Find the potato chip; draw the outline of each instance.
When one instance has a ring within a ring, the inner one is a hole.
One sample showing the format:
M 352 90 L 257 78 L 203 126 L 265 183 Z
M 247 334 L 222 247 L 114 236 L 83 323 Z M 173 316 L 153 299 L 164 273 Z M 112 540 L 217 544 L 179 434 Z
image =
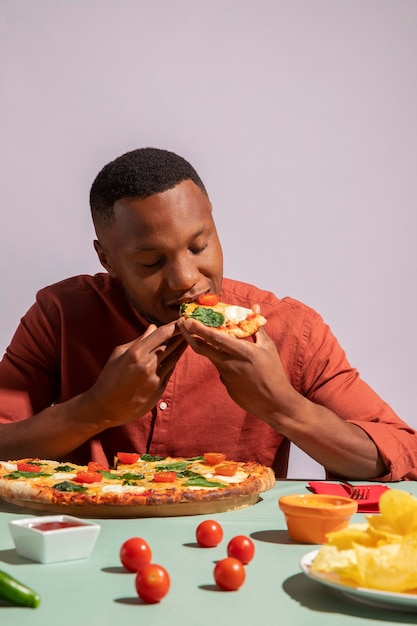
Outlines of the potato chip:
M 364 523 L 360 523 L 356 524 L 352 524 L 345 528 L 327 534 L 327 541 L 328 545 L 336 546 L 340 550 L 345 550 L 351 548 L 355 542 L 356 543 L 369 546 L 376 545 L 376 542 L 368 532 L 368 524 Z
M 350 566 L 356 566 L 356 554 L 354 549 L 340 550 L 337 548 L 326 543 L 321 549 L 311 565 L 311 572 L 317 572 L 332 573 L 340 575 L 340 571 L 345 571 Z
M 368 516 L 368 534 L 372 539 L 375 546 L 387 543 L 397 543 L 402 541 L 402 534 L 394 533 L 392 528 L 384 517 L 376 515 Z
M 417 586 L 417 549 L 403 543 L 399 544 L 389 543 L 391 544 L 382 545 L 377 548 L 370 549 L 363 546 L 355 546 L 357 562 L 357 567 L 353 575 L 357 574 L 356 582 L 363 587 L 395 592 L 404 592 Z M 352 577 L 352 571 L 349 569 L 349 576 Z
M 379 509 L 382 516 L 391 526 L 394 533 L 403 534 L 417 532 L 417 499 L 413 496 L 403 491 L 395 490 L 387 490 L 381 496 L 379 503 Z

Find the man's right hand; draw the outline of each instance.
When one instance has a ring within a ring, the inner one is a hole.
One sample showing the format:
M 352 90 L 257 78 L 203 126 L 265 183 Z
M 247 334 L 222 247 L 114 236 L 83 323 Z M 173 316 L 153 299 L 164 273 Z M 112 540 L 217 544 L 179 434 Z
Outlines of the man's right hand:
M 177 323 L 173 322 L 159 327 L 151 324 L 142 336 L 132 342 L 116 347 L 93 387 L 85 395 L 92 421 L 97 423 L 97 430 L 99 431 L 133 421 L 149 412 L 161 397 L 178 360 L 186 348 L 187 343 L 175 327 Z

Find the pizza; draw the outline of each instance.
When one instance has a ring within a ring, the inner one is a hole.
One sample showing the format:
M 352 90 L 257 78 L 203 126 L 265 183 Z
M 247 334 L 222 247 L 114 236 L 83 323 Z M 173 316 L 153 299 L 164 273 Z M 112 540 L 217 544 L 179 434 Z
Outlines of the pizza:
M 237 462 L 229 460 L 221 453 L 210 453 L 190 458 L 153 456 L 148 454 L 126 453 L 119 452 L 112 468 L 93 462 L 83 465 L 52 460 L 30 459 L 0 461 L 0 497 L 16 505 L 53 511 L 68 512 L 68 508 L 81 514 L 87 509 L 92 514 L 100 514 L 99 508 L 119 516 L 128 516 L 132 514 L 157 515 L 162 508 L 162 515 L 183 514 L 228 510 L 255 503 L 259 498 L 259 493 L 270 489 L 276 483 L 272 469 L 254 462 Z
M 183 303 L 180 308 L 180 315 L 183 317 L 196 319 L 204 324 L 237 338 L 243 338 L 248 337 L 256 333 L 267 321 L 263 316 L 245 307 L 219 302 L 219 296 L 215 294 L 203 294 L 195 302 L 187 303 Z

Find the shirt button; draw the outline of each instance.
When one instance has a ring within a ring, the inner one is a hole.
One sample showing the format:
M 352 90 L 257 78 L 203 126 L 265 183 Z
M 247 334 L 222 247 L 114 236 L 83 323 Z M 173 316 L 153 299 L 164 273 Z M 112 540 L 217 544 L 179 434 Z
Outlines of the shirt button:
M 165 401 L 162 401 L 159 406 L 160 409 L 164 411 L 165 410 L 167 409 L 168 405 Z

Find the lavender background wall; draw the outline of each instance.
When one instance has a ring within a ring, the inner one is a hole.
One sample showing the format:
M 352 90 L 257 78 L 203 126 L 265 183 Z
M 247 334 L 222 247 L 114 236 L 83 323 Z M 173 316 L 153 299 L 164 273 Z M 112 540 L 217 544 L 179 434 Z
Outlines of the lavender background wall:
M 291 295 L 315 307 L 322 314 L 365 379 L 411 424 L 417 427 L 415 392 L 417 376 L 416 282 L 417 126 L 417 2 L 411 0 L 178 0 L 0 0 L 0 137 L 1 214 L 0 233 L 0 352 L 4 350 L 37 289 L 71 275 L 101 270 L 92 247 L 93 232 L 88 209 L 88 188 L 99 169 L 117 155 L 135 147 L 152 145 L 177 151 L 197 167 L 210 192 L 225 253 L 225 274 L 274 291 L 278 296 Z M 291 458 L 291 476 L 322 476 L 321 468 L 295 449 Z

